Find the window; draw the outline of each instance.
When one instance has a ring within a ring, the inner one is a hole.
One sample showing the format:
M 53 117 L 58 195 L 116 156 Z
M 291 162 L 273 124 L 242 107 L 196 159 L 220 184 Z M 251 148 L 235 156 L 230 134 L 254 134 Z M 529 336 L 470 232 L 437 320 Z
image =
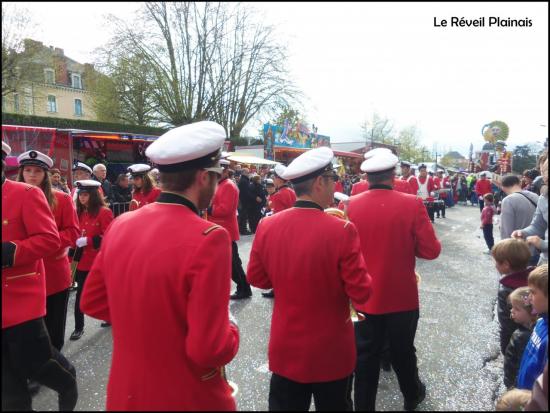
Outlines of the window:
M 47 110 L 49 112 L 57 112 L 56 99 L 57 98 L 53 95 L 48 95 Z
M 82 89 L 81 77 L 80 74 L 72 74 L 71 76 L 72 82 L 72 86 L 73 88 Z
M 45 81 L 45 83 L 50 84 L 54 84 L 55 82 L 55 73 L 53 69 L 44 69 Z
M 31 88 L 24 88 L 23 92 L 24 94 L 24 109 L 25 113 L 30 115 L 34 114 L 34 108 L 32 90 Z
M 14 93 L 13 97 L 14 99 L 14 112 L 17 113 L 19 112 L 20 108 L 19 95 L 18 93 Z
M 75 115 L 78 116 L 82 116 L 82 100 L 80 99 L 75 99 L 74 101 L 74 105 Z

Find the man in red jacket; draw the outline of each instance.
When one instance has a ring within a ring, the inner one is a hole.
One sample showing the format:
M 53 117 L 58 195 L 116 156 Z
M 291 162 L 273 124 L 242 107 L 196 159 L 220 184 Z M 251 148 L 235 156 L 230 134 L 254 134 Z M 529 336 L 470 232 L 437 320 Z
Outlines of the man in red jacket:
M 414 344 L 419 312 L 418 290 L 415 273 L 415 257 L 434 259 L 439 255 L 441 248 L 421 200 L 412 195 L 396 192 L 392 188 L 396 165 L 399 160 L 394 155 L 381 153 L 363 162 L 361 169 L 367 173 L 370 186 L 369 191 L 351 198 L 347 210 L 350 221 L 356 225 L 361 241 L 361 247 L 373 285 L 371 298 L 357 309 L 365 314 L 365 320 L 356 323 L 356 335 L 358 358 L 355 373 L 355 410 L 374 410 L 380 369 L 380 355 L 385 339 L 389 337 L 391 362 L 397 375 L 401 390 L 405 399 L 405 410 L 412 410 L 425 398 L 425 385 L 419 380 Z
M 2 141 L 2 398 L 2 410 L 32 410 L 32 401 L 27 384 L 28 380 L 33 380 L 58 392 L 59 410 L 73 410 L 77 402 L 78 396 L 75 370 L 71 363 L 52 346 L 44 320 L 46 312 L 46 291 L 43 259 L 57 251 L 60 245 L 59 235 L 53 215 L 41 189 L 27 184 L 6 180 L 4 173 L 5 157 L 11 153 L 11 147 Z
M 219 153 L 225 139 L 225 129 L 220 125 L 207 120 L 174 128 L 160 137 L 147 148 L 146 154 L 160 171 L 163 191 L 157 200 L 131 213 L 120 215 L 107 230 L 100 251 L 88 276 L 81 301 L 81 308 L 87 315 L 112 323 L 113 355 L 107 391 L 107 410 L 168 410 L 215 411 L 236 409 L 235 400 L 223 374 L 223 367 L 235 357 L 239 343 L 238 328 L 229 321 L 231 239 L 226 229 L 201 218 L 198 211 L 208 208 L 223 169 L 219 167 Z M 125 251 L 125 260 L 120 259 L 120 251 Z
M 290 410 L 307 411 L 313 395 L 316 410 L 349 411 L 348 396 L 349 381 L 356 362 L 353 325 L 350 316 L 350 299 L 354 308 L 365 304 L 370 294 L 370 278 L 364 265 L 356 229 L 353 224 L 325 213 L 323 209 L 332 204 L 335 178 L 332 166 L 333 151 L 326 146 L 303 153 L 288 166 L 283 177 L 292 181 L 298 197 L 294 207 L 266 218 L 260 222 L 253 243 L 247 273 L 249 283 L 259 288 L 275 288 L 277 295 L 273 310 L 269 348 L 269 367 L 272 372 L 269 396 L 269 410 Z
M 223 158 L 220 163 L 224 170 L 211 204 L 207 211 L 207 219 L 212 222 L 222 226 L 229 232 L 232 243 L 232 280 L 236 283 L 237 287 L 236 292 L 229 297 L 234 300 L 249 298 L 252 296 L 251 286 L 247 283 L 245 273 L 242 266 L 242 262 L 239 255 L 237 242 L 239 239 L 239 229 L 237 217 L 237 212 L 239 201 L 239 190 L 237 186 L 229 177 L 229 166 L 230 162 Z
M 480 212 L 482 212 L 484 207 L 484 195 L 488 193 L 492 193 L 491 181 L 487 179 L 486 175 L 483 171 L 480 175 L 480 179 L 476 182 L 475 186 L 475 190 L 478 197 L 479 202 Z

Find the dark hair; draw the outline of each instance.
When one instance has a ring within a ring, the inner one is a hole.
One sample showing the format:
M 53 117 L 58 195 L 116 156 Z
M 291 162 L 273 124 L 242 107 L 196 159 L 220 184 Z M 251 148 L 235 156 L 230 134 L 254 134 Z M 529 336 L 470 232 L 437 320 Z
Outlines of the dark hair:
M 177 192 L 182 192 L 186 190 L 191 187 L 195 180 L 198 169 L 192 169 L 188 170 L 175 172 L 160 172 L 160 179 L 162 183 L 163 190 Z
M 51 168 L 49 171 L 50 175 L 57 174 L 61 175 L 61 173 L 59 169 L 55 168 Z
M 515 175 L 507 175 L 509 176 L 505 176 L 502 180 L 501 185 L 504 188 L 509 188 L 511 187 L 520 185 L 520 179 Z
M 483 198 L 488 202 L 492 202 L 490 203 L 494 202 L 494 197 L 492 193 L 488 193 L 483 196 Z
M 293 187 L 295 192 L 297 196 L 309 195 L 311 192 L 313 185 L 314 182 L 317 177 L 314 177 L 299 183 L 293 183 Z
M 154 187 L 156 186 L 153 182 L 150 176 L 147 173 L 139 176 L 143 179 L 143 183 L 142 187 L 138 189 L 139 188 L 135 187 L 134 191 L 143 193 L 145 195 L 151 192 Z
M 373 185 L 380 184 L 384 182 L 393 180 L 393 179 L 395 175 L 395 169 L 391 169 L 389 170 L 373 173 L 367 173 L 367 180 L 369 184 L 369 185 Z
M 39 186 L 43 192 L 49 205 L 51 210 L 54 211 L 57 206 L 57 200 L 55 196 L 54 191 L 52 188 L 50 177 L 48 170 L 43 169 L 45 173 L 44 178 Z M 25 165 L 21 165 L 18 172 L 17 179 L 15 179 L 19 182 L 24 182 L 23 172 Z
M 128 179 L 128 176 L 126 174 L 122 173 L 123 174 L 119 174 L 116 180 L 116 184 L 118 185 L 123 179 Z
M 90 195 L 88 206 L 87 210 L 89 214 L 93 216 L 97 216 L 101 208 L 106 206 L 105 202 L 103 198 L 99 193 L 98 189 L 94 187 L 95 188 L 87 189 L 87 191 Z M 78 198 L 77 203 L 77 213 L 79 217 L 86 209 L 82 204 Z

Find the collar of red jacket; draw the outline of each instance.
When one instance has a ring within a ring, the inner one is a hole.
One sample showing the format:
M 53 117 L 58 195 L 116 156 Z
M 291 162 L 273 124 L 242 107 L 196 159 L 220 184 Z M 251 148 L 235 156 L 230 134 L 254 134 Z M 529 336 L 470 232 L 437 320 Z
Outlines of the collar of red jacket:
M 184 197 L 180 195 L 174 193 L 168 192 L 162 192 L 157 199 L 157 202 L 162 203 L 169 203 L 182 205 L 187 207 L 192 210 L 195 214 L 200 215 L 198 209 L 191 201 Z

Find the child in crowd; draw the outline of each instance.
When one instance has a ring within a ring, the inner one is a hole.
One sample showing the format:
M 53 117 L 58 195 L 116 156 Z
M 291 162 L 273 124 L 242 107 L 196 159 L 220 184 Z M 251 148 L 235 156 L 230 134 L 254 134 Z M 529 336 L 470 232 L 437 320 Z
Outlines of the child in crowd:
M 512 292 L 509 296 L 509 301 L 511 305 L 511 318 L 518 324 L 518 328 L 513 333 L 504 355 L 504 383 L 507 388 L 514 387 L 516 382 L 517 374 L 524 350 L 530 338 L 535 321 L 537 317 L 532 312 L 533 308 L 529 301 L 529 297 L 530 291 L 528 287 L 520 287 Z
M 493 217 L 496 212 L 496 209 L 493 204 L 494 198 L 492 193 L 488 193 L 483 196 L 484 202 L 484 207 L 481 214 L 481 225 L 480 227 L 483 231 L 484 237 L 488 248 L 489 255 L 494 245 L 493 228 Z
M 526 347 L 523 355 L 518 373 L 516 388 L 531 390 L 536 379 L 543 371 L 548 358 L 547 352 L 548 336 L 548 264 L 535 268 L 529 275 L 528 280 L 528 286 L 530 290 L 529 298 L 534 312 L 540 316 L 535 325 L 534 330 Z
M 531 256 L 530 250 L 526 242 L 522 240 L 509 238 L 499 242 L 492 248 L 492 255 L 495 261 L 495 266 L 497 270 L 501 275 L 497 299 L 497 313 L 500 326 L 500 347 L 502 354 L 505 354 L 506 349 L 514 332 L 518 326 L 510 317 L 510 307 L 508 303 L 508 296 L 517 288 L 527 286 L 527 278 L 533 267 L 528 268 L 528 263 Z

